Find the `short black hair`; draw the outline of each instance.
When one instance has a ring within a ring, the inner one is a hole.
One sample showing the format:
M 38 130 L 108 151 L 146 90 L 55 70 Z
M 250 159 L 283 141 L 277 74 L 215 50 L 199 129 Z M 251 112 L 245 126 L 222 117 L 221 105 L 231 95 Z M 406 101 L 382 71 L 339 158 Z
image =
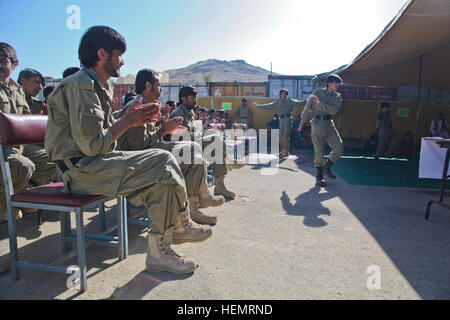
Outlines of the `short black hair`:
M 171 100 L 167 100 L 166 103 L 167 104 L 168 104 L 172 107 L 176 107 L 176 105 L 175 101 Z
M 4 42 L 0 42 L 0 55 L 2 55 L 6 56 L 10 60 L 12 64 L 17 63 L 19 62 L 17 58 L 17 54 L 14 48 L 10 45 Z
M 137 73 L 135 81 L 136 93 L 140 94 L 145 90 L 147 81 L 148 83 L 149 81 L 153 87 L 154 81 L 160 77 L 158 75 L 154 70 L 150 69 L 142 69 Z
M 45 80 L 41 73 L 33 69 L 28 68 L 23 70 L 22 70 L 19 74 L 17 82 L 21 85 L 22 85 L 22 80 L 24 79 L 28 80 L 33 77 L 39 77 L 40 79 L 40 81 L 43 87 L 45 86 Z
M 98 53 L 98 49 L 104 49 L 108 54 L 112 54 L 113 50 L 117 49 L 123 54 L 126 50 L 126 42 L 123 36 L 112 28 L 105 26 L 92 26 L 83 35 L 79 45 L 78 52 L 81 67 L 94 68 L 99 60 Z
M 389 102 L 382 102 L 381 104 L 381 108 L 390 108 L 391 106 Z
M 340 84 L 342 83 L 342 79 L 339 75 L 335 74 L 330 74 L 327 79 L 327 86 L 329 82 L 330 83 L 336 82 Z
M 63 77 L 63 79 L 69 76 L 74 74 L 80 70 L 80 68 L 76 67 L 70 67 L 64 70 L 62 75 Z
M 290 94 L 289 93 L 287 89 L 283 88 L 279 91 L 279 95 L 281 95 L 282 92 L 286 92 L 286 95 Z
M 131 91 L 127 93 L 126 93 L 124 97 L 124 106 L 125 106 L 131 101 L 138 97 L 138 95 L 135 91 Z
M 44 98 L 46 98 L 52 93 L 55 88 L 54 86 L 48 86 L 43 89 L 43 94 Z
M 247 98 L 243 98 L 241 101 L 241 102 L 248 101 Z
M 191 86 L 185 86 L 181 88 L 179 92 L 179 99 L 180 105 L 182 102 L 182 97 L 188 97 L 189 95 L 196 96 L 197 96 L 197 90 L 195 87 Z

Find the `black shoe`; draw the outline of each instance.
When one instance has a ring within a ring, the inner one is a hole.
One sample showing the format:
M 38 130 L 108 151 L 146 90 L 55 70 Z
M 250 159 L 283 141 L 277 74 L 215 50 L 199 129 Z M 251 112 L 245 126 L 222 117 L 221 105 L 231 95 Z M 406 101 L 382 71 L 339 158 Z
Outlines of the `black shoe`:
M 316 181 L 315 186 L 318 187 L 325 187 L 326 185 L 325 181 L 323 177 L 323 169 L 324 168 L 320 167 L 315 168 L 317 169 Z
M 332 179 L 336 179 L 336 174 L 335 176 L 331 170 L 331 165 L 332 167 L 333 163 L 332 161 L 328 159 L 324 168 L 323 169 L 323 173 L 328 176 L 328 177 Z

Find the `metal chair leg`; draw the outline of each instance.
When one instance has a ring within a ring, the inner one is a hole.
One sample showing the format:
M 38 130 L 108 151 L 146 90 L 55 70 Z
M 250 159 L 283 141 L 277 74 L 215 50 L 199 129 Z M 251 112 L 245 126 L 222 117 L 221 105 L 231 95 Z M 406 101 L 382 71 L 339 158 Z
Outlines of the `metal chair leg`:
M 99 229 L 100 231 L 104 231 L 106 227 L 105 226 L 105 219 L 104 221 L 105 213 L 105 206 L 103 202 L 99 207 Z
M 116 208 L 117 214 L 118 234 L 119 245 L 118 250 L 119 256 L 119 260 L 123 260 L 124 258 L 124 206 L 124 197 L 120 195 L 117 199 L 117 210 Z
M 149 232 L 150 230 L 151 224 L 150 211 L 147 207 L 147 226 Z
M 61 252 L 63 255 L 68 251 L 67 248 L 66 243 L 67 232 L 66 224 L 67 226 L 67 221 L 66 213 L 64 212 L 60 212 L 60 219 L 61 237 Z
M 15 267 L 18 260 L 17 236 L 16 229 L 16 223 L 15 216 L 13 216 L 13 212 L 12 207 L 8 205 L 7 207 L 8 221 L 8 227 L 10 247 L 10 262 L 12 277 L 15 281 L 20 279 L 20 275 L 19 268 Z
M 86 264 L 85 247 L 85 243 L 83 225 L 83 213 L 80 209 L 76 209 L 76 223 L 77 245 L 78 263 L 80 270 L 80 291 L 84 293 L 87 289 L 87 269 Z
M 125 257 L 128 256 L 128 202 L 126 198 L 127 197 L 123 197 L 123 212 L 122 216 L 123 222 L 123 229 L 124 249 L 124 253 Z

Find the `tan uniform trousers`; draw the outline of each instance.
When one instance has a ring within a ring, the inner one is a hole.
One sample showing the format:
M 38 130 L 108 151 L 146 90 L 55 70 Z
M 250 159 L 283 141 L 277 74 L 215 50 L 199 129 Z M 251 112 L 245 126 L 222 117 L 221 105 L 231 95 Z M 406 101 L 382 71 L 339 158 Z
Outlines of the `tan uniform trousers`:
M 154 148 L 159 148 L 171 152 L 175 156 L 183 174 L 185 181 L 186 188 L 188 196 L 198 196 L 199 194 L 200 188 L 206 176 L 206 163 L 202 156 L 201 148 L 198 143 L 186 141 L 175 142 L 169 141 L 160 141 L 155 144 Z M 190 157 L 184 161 L 186 152 L 190 153 Z
M 211 167 L 214 177 L 218 177 L 227 174 L 227 167 L 226 163 L 227 149 L 225 142 L 221 136 L 217 134 L 208 135 L 201 138 L 202 147 L 204 159 L 208 161 Z M 208 146 L 213 147 L 212 143 L 217 150 L 221 149 L 222 157 L 216 161 L 215 160 L 215 152 L 205 152 Z
M 383 155 L 386 156 L 391 156 L 392 153 L 397 143 L 393 129 L 388 127 L 381 127 L 379 128 L 378 137 L 378 141 L 376 155 L 374 156 L 378 157 Z
M 113 198 L 119 195 L 123 195 L 133 204 L 138 206 L 143 204 L 149 210 L 152 223 L 151 228 L 152 233 L 162 234 L 173 225 L 176 215 L 185 210 L 187 206 L 186 186 L 181 170 L 174 156 L 169 152 L 159 149 L 149 149 L 138 151 L 113 151 L 106 154 L 81 158 L 75 166 L 71 165 L 70 161 L 66 160 L 64 162 L 70 169 L 62 173 L 62 177 L 66 186 L 71 192 L 83 194 L 98 194 Z
M 29 181 L 36 186 L 45 184 L 52 181 L 56 181 L 57 177 L 56 168 L 55 164 L 51 163 L 45 150 L 41 147 L 37 145 L 25 145 L 22 152 L 16 148 L 8 148 L 7 155 L 10 166 L 12 180 L 15 193 L 24 189 Z M 2 175 L 0 171 L 1 182 L 0 180 L 0 197 L 5 197 L 5 190 Z
M 280 123 L 280 145 L 282 149 L 284 149 L 289 150 L 292 121 L 291 117 L 285 117 L 279 119 Z
M 325 163 L 324 158 L 325 142 L 331 147 L 331 151 L 328 158 L 334 163 L 338 161 L 342 155 L 344 150 L 342 140 L 338 132 L 335 127 L 333 120 L 329 120 L 313 119 L 311 126 L 311 138 L 314 148 L 314 163 L 316 167 L 324 167 Z

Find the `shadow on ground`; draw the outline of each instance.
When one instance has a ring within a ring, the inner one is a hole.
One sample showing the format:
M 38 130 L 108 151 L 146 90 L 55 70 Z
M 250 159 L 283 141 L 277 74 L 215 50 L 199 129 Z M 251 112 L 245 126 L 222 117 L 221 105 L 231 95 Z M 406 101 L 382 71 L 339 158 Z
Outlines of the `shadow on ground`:
M 280 197 L 287 214 L 305 216 L 304 224 L 313 227 L 323 226 L 319 214 L 330 214 L 327 208 L 322 206 L 321 202 L 332 196 L 338 196 L 354 215 L 366 228 L 414 289 L 424 299 L 450 299 L 450 273 L 448 269 L 450 265 L 450 211 L 437 206 L 432 209 L 429 221 L 424 219 L 426 205 L 430 194 L 436 194 L 433 199 L 437 200 L 437 191 L 395 188 L 395 194 L 405 200 L 403 203 L 393 196 L 389 197 L 379 195 L 377 191 L 384 187 L 369 187 L 370 193 L 366 188 L 348 187 L 343 180 L 333 181 L 327 180 L 326 194 L 317 193 L 313 188 L 298 196 L 293 205 L 285 193 Z M 311 154 L 301 152 L 296 163 L 298 169 L 315 176 L 315 168 L 311 166 L 313 159 Z M 411 191 L 416 192 L 418 196 L 424 198 L 423 206 L 417 206 L 417 201 L 408 201 Z

